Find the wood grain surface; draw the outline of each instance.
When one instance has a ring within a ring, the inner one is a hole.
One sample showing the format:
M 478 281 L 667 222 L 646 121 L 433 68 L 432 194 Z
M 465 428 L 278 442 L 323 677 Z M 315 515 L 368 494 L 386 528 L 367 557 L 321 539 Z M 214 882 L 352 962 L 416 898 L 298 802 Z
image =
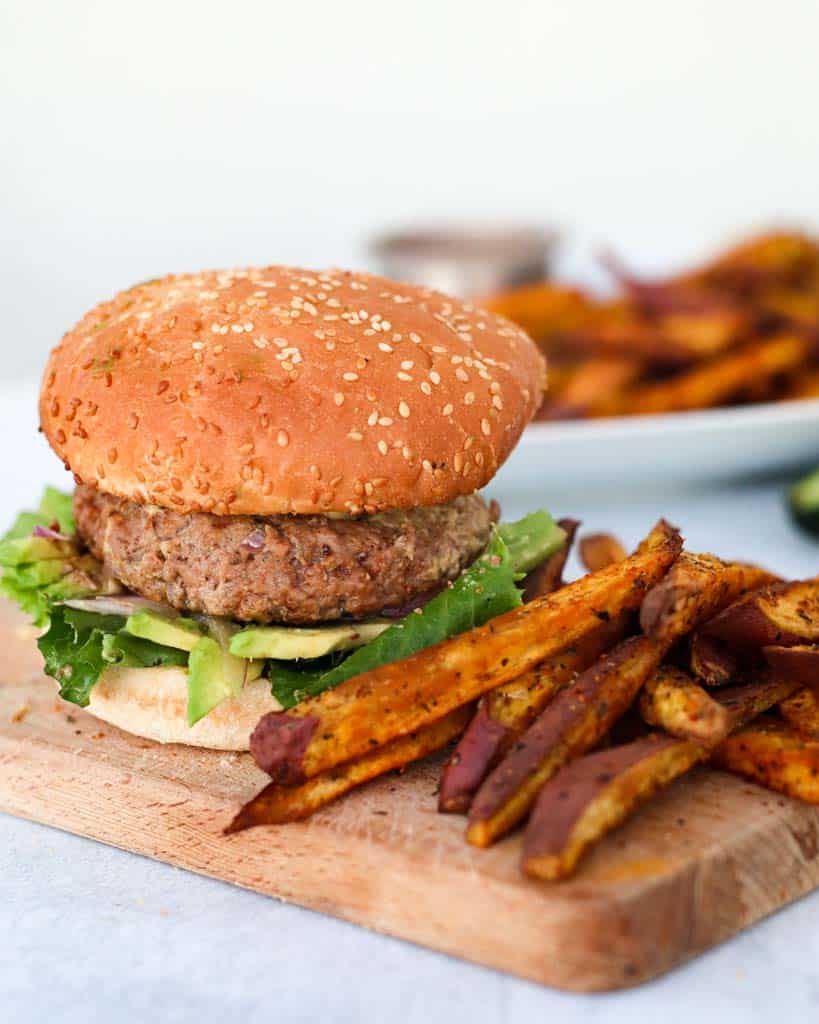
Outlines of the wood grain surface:
M 302 824 L 257 829 L 225 839 L 220 832 L 240 804 L 266 782 L 248 756 L 158 745 L 129 736 L 56 699 L 52 682 L 43 677 L 30 630 L 4 610 L 0 630 L 0 810 L 61 828 L 558 988 L 587 991 L 627 987 L 656 976 L 717 943 L 819 884 L 819 810 L 793 802 L 724 774 L 702 770 L 647 806 L 589 856 L 574 879 L 554 886 L 525 879 L 519 872 L 520 839 L 515 836 L 484 852 L 463 841 L 463 818 L 436 814 L 437 763 L 427 762 L 372 783 Z

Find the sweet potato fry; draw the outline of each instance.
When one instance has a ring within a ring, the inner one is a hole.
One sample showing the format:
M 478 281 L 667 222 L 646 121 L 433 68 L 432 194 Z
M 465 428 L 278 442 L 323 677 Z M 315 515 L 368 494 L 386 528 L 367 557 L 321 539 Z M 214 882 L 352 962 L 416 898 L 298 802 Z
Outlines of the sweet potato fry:
M 790 725 L 772 718 L 766 718 L 755 721 L 727 738 L 715 751 L 713 763 L 719 767 L 783 794 L 815 804 L 819 803 L 819 740 L 803 737 Z
M 742 595 L 771 582 L 775 577 L 757 566 L 725 562 L 712 555 L 684 552 L 666 577 L 647 594 L 640 613 L 640 624 L 645 634 L 658 638 L 673 636 L 677 638 L 689 632 L 697 622 L 707 621 Z
M 700 629 L 692 635 L 690 643 L 690 668 L 695 677 L 706 686 L 722 686 L 735 679 L 737 671 L 737 660 L 734 654 L 715 639 L 707 635 Z
M 650 620 L 653 635 L 626 641 L 580 676 L 572 686 L 560 691 L 500 764 L 491 772 L 476 795 L 470 809 L 467 839 L 475 845 L 486 846 L 504 834 L 527 815 L 541 787 L 566 761 L 585 753 L 598 742 L 634 699 L 647 678 L 655 672 L 672 644 L 734 599 L 763 570 L 722 562 L 712 556 L 694 556 L 683 553 L 667 576 L 672 585 L 660 594 Z M 610 572 L 627 563 L 619 563 L 603 572 Z
M 621 392 L 641 376 L 643 365 L 639 359 L 629 355 L 595 356 L 581 363 L 563 380 L 559 389 L 550 389 L 539 413 L 539 419 L 571 419 L 594 415 L 597 408 L 609 401 L 613 394 Z
M 662 522 L 652 531 L 651 542 L 625 561 L 489 621 L 485 625 L 438 644 L 401 661 L 367 672 L 296 706 L 291 712 L 268 714 L 262 718 L 251 736 L 251 750 L 259 766 L 279 783 L 296 784 L 401 736 L 416 730 L 517 676 L 588 635 L 599 623 L 639 605 L 646 591 L 662 577 L 679 553 L 681 542 L 677 530 Z
M 586 320 L 594 308 L 581 290 L 560 286 L 545 281 L 485 297 L 479 303 L 482 307 L 506 317 L 525 329 L 536 341 L 544 343 L 547 350 L 550 337 L 554 332 L 572 329 Z
M 528 602 L 537 597 L 551 593 L 562 585 L 563 581 L 562 576 L 571 548 L 575 534 L 579 526 L 578 521 L 566 517 L 558 521 L 558 526 L 566 533 L 566 540 L 562 548 L 553 554 L 528 574 L 522 584 L 524 602 Z
M 235 833 L 254 826 L 280 824 L 304 819 L 352 789 L 376 777 L 420 759 L 443 747 L 461 733 L 466 726 L 473 711 L 471 706 L 467 705 L 456 709 L 445 716 L 413 733 L 401 737 L 354 760 L 320 774 L 299 786 L 286 786 L 270 783 L 240 810 L 225 830 L 226 834 Z
M 628 745 L 607 749 L 570 763 L 543 787 L 525 836 L 522 866 L 524 871 L 536 877 L 552 880 L 566 877 L 571 873 L 584 852 L 602 838 L 659 790 L 710 756 L 715 733 L 707 744 L 683 737 L 677 738 L 655 732 Z M 720 728 L 741 729 L 759 714 L 776 704 L 794 684 L 767 677 L 757 682 L 720 691 L 717 700 L 701 690 L 704 698 L 719 704 L 728 713 Z
M 819 739 L 819 698 L 811 688 L 803 687 L 778 704 L 779 713 L 786 722 L 801 735 L 815 739 Z
M 637 387 L 616 396 L 599 410 L 600 415 L 642 415 L 711 408 L 741 396 L 747 388 L 759 388 L 762 383 L 770 385 L 781 376 L 791 373 L 806 360 L 810 352 L 810 341 L 802 335 L 789 333 L 762 339 L 749 343 L 739 350 L 717 358 L 678 375 L 654 384 Z
M 579 542 L 579 551 L 581 562 L 589 572 L 594 572 L 623 560 L 627 555 L 623 546 L 617 538 L 611 534 L 603 533 L 585 535 Z
M 572 647 L 548 659 L 522 675 L 486 694 L 479 709 L 443 770 L 439 795 L 439 810 L 448 813 L 465 813 L 469 808 L 474 794 L 488 773 L 562 687 L 570 683 L 624 636 L 631 617 L 630 613 L 625 612 L 608 622 L 602 622 Z
M 698 744 L 655 733 L 627 745 L 604 750 L 583 757 L 569 764 L 544 786 L 526 831 L 522 857 L 522 870 L 530 876 L 547 880 L 557 880 L 570 875 L 585 852 L 662 788 L 708 757 L 707 750 Z
M 785 583 L 776 583 L 733 603 L 708 623 L 703 631 L 709 636 L 715 637 L 732 650 L 754 650 L 768 646 L 789 647 L 819 642 L 819 579 Z
M 718 745 L 729 733 L 780 702 L 795 690 L 798 684 L 769 672 L 757 674 L 751 682 L 733 687 L 720 689 L 716 694 L 710 694 L 679 669 L 665 665 L 647 682 L 638 704 L 644 718 L 649 724 L 662 728 L 671 735 L 712 747 Z
M 727 736 L 730 728 L 730 717 L 727 709 L 682 671 L 670 665 L 664 665 L 647 681 L 639 699 L 639 709 L 645 721 L 650 725 L 661 728 L 672 736 L 705 744 L 715 744 Z
M 646 637 L 635 637 L 624 641 L 578 678 L 572 686 L 561 690 L 483 783 L 472 802 L 466 836 L 473 845 L 486 847 L 505 834 L 527 815 L 541 788 L 566 762 L 587 752 L 602 738 L 633 701 L 645 681 L 657 668 L 665 652 L 665 645 Z
M 786 678 L 794 679 L 804 686 L 813 688 L 819 691 L 819 647 L 807 645 L 798 645 L 791 647 L 772 645 L 763 648 L 763 654 L 768 665 L 778 674 Z

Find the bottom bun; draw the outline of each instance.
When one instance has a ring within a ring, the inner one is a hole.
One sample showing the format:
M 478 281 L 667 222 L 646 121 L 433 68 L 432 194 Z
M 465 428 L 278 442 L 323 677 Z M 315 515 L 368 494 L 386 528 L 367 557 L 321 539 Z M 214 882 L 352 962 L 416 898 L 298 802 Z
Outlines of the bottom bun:
M 187 723 L 187 674 L 184 669 L 173 667 L 153 668 L 109 668 L 102 675 L 90 693 L 90 702 L 86 710 L 95 716 L 132 734 L 161 743 L 177 743 L 228 751 L 248 751 L 250 733 L 264 713 L 283 710 L 271 693 L 269 680 L 261 678 L 245 685 L 240 697 L 224 701 L 191 728 Z

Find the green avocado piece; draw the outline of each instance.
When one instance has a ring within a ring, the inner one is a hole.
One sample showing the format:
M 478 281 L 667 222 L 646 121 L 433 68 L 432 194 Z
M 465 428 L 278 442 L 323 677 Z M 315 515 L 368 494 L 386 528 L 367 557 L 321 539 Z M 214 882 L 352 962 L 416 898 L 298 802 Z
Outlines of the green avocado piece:
M 127 633 L 163 646 L 175 648 L 186 651 L 191 651 L 202 637 L 202 633 L 195 621 L 181 617 L 173 619 L 149 610 L 145 609 L 134 613 L 128 617 L 124 628 Z
M 188 725 L 192 726 L 223 701 L 239 695 L 244 684 L 258 678 L 261 674 L 263 662 L 234 657 L 212 637 L 201 637 L 191 649 L 188 664 L 188 693 L 187 716 Z
M 232 654 L 240 657 L 285 660 L 315 659 L 333 652 L 349 650 L 367 644 L 389 628 L 390 623 L 386 621 L 371 621 L 362 623 L 340 624 L 318 627 L 299 627 L 269 626 L 249 627 L 235 634 L 231 639 L 229 649 Z
M 64 560 L 76 552 L 70 543 L 51 539 L 45 537 L 27 536 L 8 539 L 0 542 L 0 565 L 7 567 L 14 567 L 24 564 L 55 560 L 59 559 Z
M 14 571 L 14 578 L 19 586 L 24 589 L 35 589 L 47 586 L 57 581 L 71 569 L 71 563 L 61 560 L 54 559 L 18 566 Z

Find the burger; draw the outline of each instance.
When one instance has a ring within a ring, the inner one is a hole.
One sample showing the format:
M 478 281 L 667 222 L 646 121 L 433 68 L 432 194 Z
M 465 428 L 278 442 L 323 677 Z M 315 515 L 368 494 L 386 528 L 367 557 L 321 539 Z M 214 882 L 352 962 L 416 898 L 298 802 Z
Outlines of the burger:
M 62 697 L 126 731 L 152 740 L 242 751 L 260 717 L 487 620 L 521 602 L 519 580 L 561 545 L 564 535 L 545 512 L 515 524 L 497 524 L 497 508 L 479 494 L 508 456 L 540 402 L 546 367 L 527 334 L 506 320 L 443 294 L 365 274 L 272 267 L 173 275 L 136 285 L 90 311 L 51 351 L 39 394 L 41 430 L 77 483 L 72 496 L 47 488 L 38 511 L 22 513 L 0 544 L 1 588 L 30 614 L 41 631 L 38 646 Z

